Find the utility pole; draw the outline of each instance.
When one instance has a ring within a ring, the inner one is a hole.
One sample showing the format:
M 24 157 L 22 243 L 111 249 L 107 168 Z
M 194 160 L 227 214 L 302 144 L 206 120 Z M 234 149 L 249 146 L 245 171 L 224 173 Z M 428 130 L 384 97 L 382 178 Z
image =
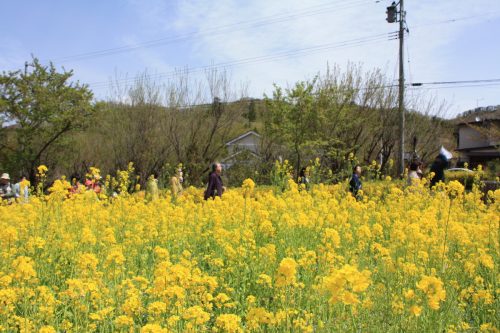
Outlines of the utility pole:
M 405 22 L 404 0 L 401 0 L 397 3 L 393 2 L 391 6 L 387 7 L 387 22 L 390 23 L 399 22 L 399 99 L 398 103 L 399 123 L 399 148 L 398 153 L 399 157 L 398 170 L 401 176 L 403 175 L 405 168 L 405 116 L 404 97 L 405 89 L 404 66 L 404 42 Z M 399 12 L 397 11 L 399 5 Z M 399 21 L 398 19 L 398 15 L 399 13 Z
M 400 23 L 399 32 L 399 97 L 399 116 L 400 144 L 399 150 L 400 152 L 400 175 L 404 175 L 405 166 L 405 162 L 404 158 L 405 152 L 405 143 L 404 145 L 405 137 L 405 119 L 404 96 L 405 90 L 404 67 L 404 23 L 405 19 L 404 4 L 404 0 L 400 0 L 400 16 L 399 25 Z

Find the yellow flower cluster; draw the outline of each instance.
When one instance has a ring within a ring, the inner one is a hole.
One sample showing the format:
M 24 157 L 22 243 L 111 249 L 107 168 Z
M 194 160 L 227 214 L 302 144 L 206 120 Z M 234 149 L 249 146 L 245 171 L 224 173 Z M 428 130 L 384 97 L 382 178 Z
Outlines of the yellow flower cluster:
M 255 187 L 255 184 L 253 180 L 249 178 L 243 181 L 242 187 L 246 196 L 250 195 L 253 191 Z
M 429 307 L 434 310 L 438 310 L 440 306 L 440 302 L 446 300 L 446 292 L 443 287 L 443 282 L 438 278 L 431 276 L 424 276 L 417 284 L 417 288 L 421 290 L 426 294 L 428 302 Z
M 280 263 L 277 271 L 276 278 L 276 284 L 275 282 L 276 287 L 280 287 L 293 286 L 296 284 L 297 264 L 294 259 L 290 258 L 284 258 Z
M 202 201 L 203 189 L 189 188 L 174 201 L 167 195 L 151 202 L 138 195 L 121 195 L 109 200 L 98 200 L 91 191 L 67 197 L 68 182 L 62 179 L 54 183 L 46 197 L 34 197 L 27 203 L 0 206 L 0 331 L 11 332 L 362 332 L 498 331 L 499 291 L 498 286 L 500 191 L 492 192 L 486 198 L 477 188 L 467 191 L 456 181 L 430 191 L 422 185 L 405 188 L 392 181 L 365 182 L 363 199 L 358 201 L 349 194 L 344 185 L 316 185 L 304 192 L 289 178 L 284 191 L 258 186 L 248 178 L 240 188 L 227 190 L 221 199 Z M 119 182 L 124 189 L 130 185 L 130 179 L 122 175 Z
M 45 175 L 48 170 L 47 166 L 43 165 L 41 165 L 37 167 L 37 174 L 40 176 L 45 176 Z
M 334 269 L 330 275 L 324 278 L 323 283 L 323 288 L 327 290 L 330 294 L 330 302 L 333 303 L 342 302 L 347 305 L 360 304 L 357 294 L 366 291 L 371 282 L 370 278 L 371 272 L 367 270 L 360 272 L 354 267 L 350 265 L 345 265 L 340 269 Z

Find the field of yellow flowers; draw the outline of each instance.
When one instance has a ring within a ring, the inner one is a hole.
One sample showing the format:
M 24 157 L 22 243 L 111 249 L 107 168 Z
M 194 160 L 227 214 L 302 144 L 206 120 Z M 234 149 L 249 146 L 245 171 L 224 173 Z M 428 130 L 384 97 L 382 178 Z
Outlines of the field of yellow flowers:
M 404 188 L 390 181 L 366 184 L 363 200 L 357 201 L 346 192 L 345 185 L 314 186 L 307 192 L 293 183 L 287 191 L 277 194 L 271 188 L 257 187 L 248 179 L 241 188 L 231 189 L 220 199 L 203 202 L 201 189 L 188 188 L 176 201 L 167 195 L 148 203 L 139 195 L 118 196 L 112 200 L 99 200 L 92 191 L 66 198 L 57 191 L 45 197 L 32 197 L 29 203 L 0 206 L 0 331 L 11 332 L 359 332 L 455 332 L 498 331 L 499 319 L 499 215 L 500 191 L 490 194 L 489 202 L 481 199 L 482 194 L 477 189 L 466 193 L 457 181 L 430 191 L 422 186 Z

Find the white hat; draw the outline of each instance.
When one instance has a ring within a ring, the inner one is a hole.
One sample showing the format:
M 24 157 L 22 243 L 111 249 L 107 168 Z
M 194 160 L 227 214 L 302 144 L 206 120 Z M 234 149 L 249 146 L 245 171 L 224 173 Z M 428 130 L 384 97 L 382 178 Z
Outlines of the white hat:
M 442 146 L 441 145 L 440 154 L 444 156 L 445 156 L 446 159 L 449 160 L 453 157 L 452 153 L 447 150 Z
M 11 180 L 10 179 L 10 177 L 8 173 L 3 173 L 0 178 L 1 179 Z

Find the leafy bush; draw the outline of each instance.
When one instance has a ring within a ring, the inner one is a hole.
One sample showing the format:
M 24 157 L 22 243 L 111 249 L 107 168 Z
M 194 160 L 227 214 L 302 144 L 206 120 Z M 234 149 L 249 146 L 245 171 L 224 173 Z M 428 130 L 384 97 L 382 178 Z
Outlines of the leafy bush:
M 472 189 L 473 184 L 479 185 L 481 180 L 484 178 L 484 172 L 481 167 L 477 170 L 465 171 L 445 171 L 445 177 L 446 181 L 458 181 L 468 190 Z

